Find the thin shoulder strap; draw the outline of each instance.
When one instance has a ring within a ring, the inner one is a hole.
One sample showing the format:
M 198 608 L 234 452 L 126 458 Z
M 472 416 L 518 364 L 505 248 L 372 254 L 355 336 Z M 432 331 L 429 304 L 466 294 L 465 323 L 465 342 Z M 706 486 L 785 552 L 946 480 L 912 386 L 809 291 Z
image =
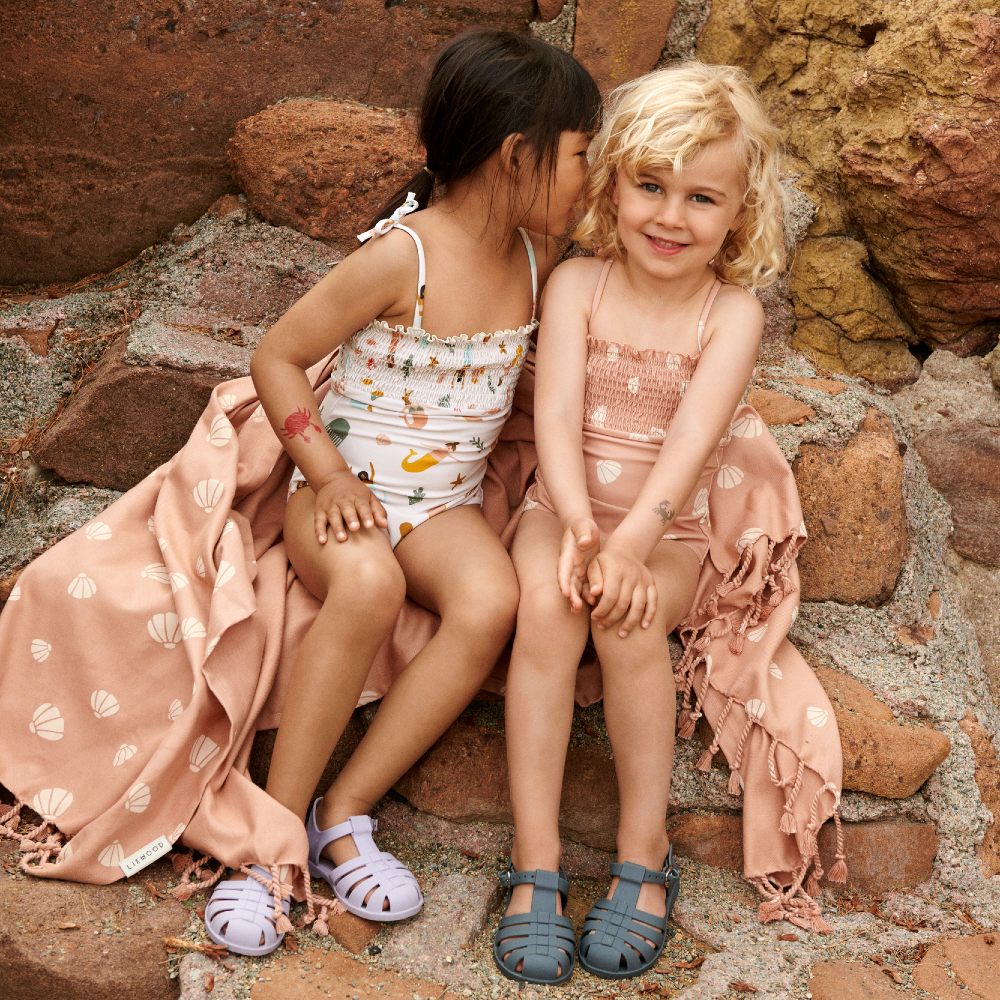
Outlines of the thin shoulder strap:
M 426 274 L 425 255 L 421 240 L 413 230 L 397 221 L 393 226 L 405 232 L 413 239 L 416 248 L 418 259 L 418 270 L 417 291 L 412 325 L 413 329 L 422 330 L 422 320 L 425 297 Z
M 601 271 L 591 304 L 590 315 L 591 321 L 594 316 L 602 298 L 613 261 L 613 258 L 606 261 Z
M 722 281 L 718 278 L 716 278 L 704 303 L 697 325 L 697 341 L 698 353 L 700 354 L 703 348 L 702 341 L 707 319 L 719 290 L 722 285 Z
M 525 229 L 518 227 L 518 231 L 524 243 L 528 258 L 531 273 L 532 293 L 532 322 L 536 317 L 537 311 L 538 289 L 538 277 L 535 253 L 531 239 Z

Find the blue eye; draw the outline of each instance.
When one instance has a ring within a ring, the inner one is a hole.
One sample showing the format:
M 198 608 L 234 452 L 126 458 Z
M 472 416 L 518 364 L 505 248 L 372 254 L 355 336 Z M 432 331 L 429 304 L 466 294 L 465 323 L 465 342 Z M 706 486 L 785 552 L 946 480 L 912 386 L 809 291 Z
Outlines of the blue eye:
M 703 194 L 695 194 L 691 196 L 697 203 L 702 204 L 714 204 L 711 198 Z
M 641 189 L 647 193 L 654 194 L 659 193 L 661 189 L 658 185 L 652 182 L 644 182 L 639 185 Z

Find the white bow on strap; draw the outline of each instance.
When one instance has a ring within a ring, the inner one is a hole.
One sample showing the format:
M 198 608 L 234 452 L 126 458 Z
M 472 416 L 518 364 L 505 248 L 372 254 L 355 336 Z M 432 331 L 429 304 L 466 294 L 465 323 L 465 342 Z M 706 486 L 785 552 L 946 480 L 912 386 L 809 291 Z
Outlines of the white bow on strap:
M 363 243 L 373 237 L 385 235 L 396 224 L 400 222 L 403 217 L 419 209 L 419 205 L 414 192 L 408 192 L 405 200 L 388 218 L 380 220 L 375 226 L 357 236 L 358 241 Z

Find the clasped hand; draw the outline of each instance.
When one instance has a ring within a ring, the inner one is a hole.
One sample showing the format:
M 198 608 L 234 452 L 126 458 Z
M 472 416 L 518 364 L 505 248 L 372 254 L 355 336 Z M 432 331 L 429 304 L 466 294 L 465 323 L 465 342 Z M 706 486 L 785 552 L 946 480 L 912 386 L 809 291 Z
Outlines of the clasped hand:
M 647 629 L 655 616 L 657 596 L 654 578 L 645 563 L 625 546 L 610 539 L 602 546 L 597 525 L 592 519 L 582 518 L 571 523 L 564 532 L 557 571 L 558 584 L 563 595 L 569 600 L 572 611 L 580 612 L 585 602 L 592 607 L 591 620 L 601 629 L 619 626 L 619 637 L 624 638 L 639 624 Z
M 348 540 L 348 531 L 353 532 L 372 527 L 386 528 L 388 524 L 385 508 L 368 487 L 346 469 L 331 475 L 315 492 L 314 518 L 316 535 L 319 543 L 326 544 L 328 526 L 337 540 L 342 542 Z

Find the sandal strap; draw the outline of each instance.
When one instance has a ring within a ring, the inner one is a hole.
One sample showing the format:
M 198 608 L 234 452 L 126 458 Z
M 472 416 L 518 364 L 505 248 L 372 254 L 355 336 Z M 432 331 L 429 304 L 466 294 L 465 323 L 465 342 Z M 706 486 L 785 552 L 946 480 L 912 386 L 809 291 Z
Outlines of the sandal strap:
M 666 870 L 655 871 L 631 862 L 623 862 L 619 863 L 611 863 L 610 868 L 611 876 L 619 878 L 620 882 L 626 882 L 640 887 L 643 883 L 665 884 L 667 876 Z
M 546 894 L 558 891 L 565 907 L 567 901 L 569 884 L 568 880 L 562 870 L 558 872 L 541 869 L 518 871 L 511 866 L 499 874 L 499 881 L 504 888 L 511 889 L 516 885 L 531 884 L 535 886 L 536 891 L 541 890 Z
M 357 839 L 358 835 L 370 837 L 377 829 L 377 821 L 366 815 L 349 816 L 347 820 L 326 829 L 320 829 L 316 821 L 316 813 L 321 799 L 317 798 L 313 803 L 308 822 L 311 828 L 310 845 L 311 860 L 315 863 L 326 846 L 333 841 L 349 835 L 355 840 L 355 845 L 363 856 L 366 852 Z

